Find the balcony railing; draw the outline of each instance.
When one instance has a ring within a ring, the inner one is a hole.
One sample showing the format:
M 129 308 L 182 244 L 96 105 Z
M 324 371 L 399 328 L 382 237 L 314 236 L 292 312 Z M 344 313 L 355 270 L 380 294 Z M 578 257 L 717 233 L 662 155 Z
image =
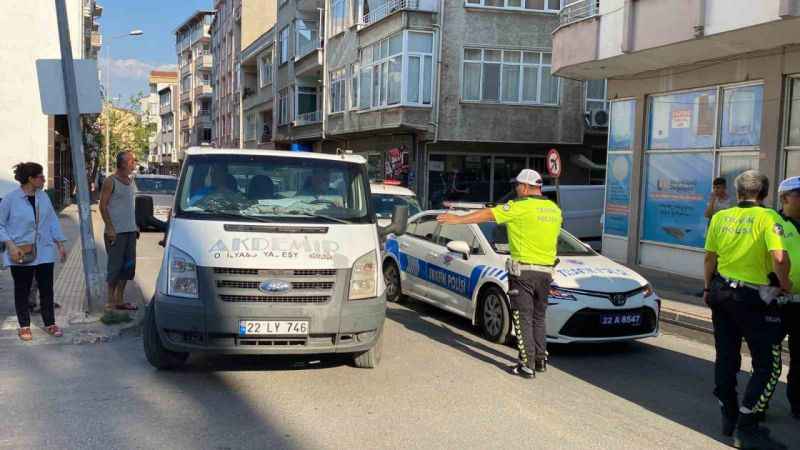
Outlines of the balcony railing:
M 565 25 L 591 17 L 598 15 L 599 11 L 600 0 L 579 0 L 565 6 L 559 13 L 560 23 L 561 26 Z
M 377 7 L 361 17 L 360 22 L 361 25 L 367 25 L 381 20 L 394 12 L 401 10 L 414 10 L 419 8 L 419 0 L 389 0 Z
M 299 126 L 312 124 L 322 122 L 322 115 L 320 111 L 307 112 L 309 113 L 298 114 L 294 123 L 295 126 Z
M 319 38 L 318 29 L 312 29 L 310 30 L 304 30 L 310 32 L 310 39 L 301 39 L 300 33 L 297 33 L 296 38 L 297 46 L 296 51 L 296 55 L 295 59 L 298 60 L 302 58 L 308 54 L 322 47 L 322 44 Z
M 194 93 L 196 97 L 207 95 L 211 95 L 213 91 L 211 86 L 209 85 L 200 85 L 195 88 L 195 89 Z
M 100 48 L 102 45 L 102 33 L 93 31 L 91 34 L 91 46 L 95 48 Z
M 210 70 L 212 67 L 212 55 L 201 55 L 195 59 L 195 70 Z
M 171 102 L 167 104 L 160 104 L 159 107 L 159 115 L 163 115 L 172 112 L 172 106 Z

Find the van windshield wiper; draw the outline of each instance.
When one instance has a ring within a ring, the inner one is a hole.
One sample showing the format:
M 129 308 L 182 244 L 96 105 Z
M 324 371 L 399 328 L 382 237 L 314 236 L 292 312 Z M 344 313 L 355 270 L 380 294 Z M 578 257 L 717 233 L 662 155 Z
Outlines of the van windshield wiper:
M 291 214 L 293 216 L 300 216 L 305 217 L 322 219 L 339 223 L 346 224 L 352 224 L 352 222 L 342 219 L 326 215 L 305 212 L 293 210 L 294 211 L 288 211 L 287 214 Z
M 268 218 L 264 217 L 248 215 L 226 211 L 215 211 L 205 211 L 199 214 L 213 217 L 229 219 L 238 220 L 251 220 L 259 222 L 268 223 L 273 223 L 274 221 Z

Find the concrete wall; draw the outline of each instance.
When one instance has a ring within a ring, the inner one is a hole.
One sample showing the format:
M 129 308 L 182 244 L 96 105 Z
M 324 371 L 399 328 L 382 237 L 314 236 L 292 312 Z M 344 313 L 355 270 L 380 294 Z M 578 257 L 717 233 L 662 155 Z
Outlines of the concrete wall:
M 48 158 L 48 116 L 42 114 L 36 64 L 36 59 L 61 59 L 56 14 L 53 1 L 33 1 L 5 6 L 0 17 L 0 58 L 5 69 L 0 70 L 0 98 L 4 102 L 0 112 L 0 127 L 3 139 L 3 149 L 0 153 L 0 198 L 20 185 L 13 179 L 12 166 L 23 161 L 36 162 L 45 167 L 45 175 L 49 177 Z M 83 17 L 81 0 L 67 0 L 67 9 L 73 58 L 83 58 Z
M 242 0 L 241 25 L 241 44 L 240 48 L 244 49 L 254 42 L 262 34 L 276 23 L 277 15 L 277 4 L 279 0 Z
M 461 101 L 461 85 L 463 50 L 464 46 L 473 46 L 500 49 L 551 50 L 551 34 L 558 23 L 558 15 L 512 11 L 499 11 L 465 7 L 462 2 L 445 2 L 444 9 L 443 43 L 441 77 L 439 140 L 525 142 L 537 143 L 556 142 L 579 144 L 583 140 L 583 91 L 581 83 L 562 79 L 559 106 L 524 106 L 466 103 Z

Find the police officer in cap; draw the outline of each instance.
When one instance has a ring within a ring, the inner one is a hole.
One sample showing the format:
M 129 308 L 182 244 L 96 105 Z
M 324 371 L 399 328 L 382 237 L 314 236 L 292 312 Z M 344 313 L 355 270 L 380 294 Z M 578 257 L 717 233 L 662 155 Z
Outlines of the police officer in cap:
M 769 179 L 757 171 L 749 170 L 738 176 L 735 183 L 739 205 L 716 213 L 711 220 L 706 240 L 704 297 L 712 312 L 716 352 L 715 371 L 715 393 L 721 404 L 723 434 L 729 436 L 735 433 L 734 446 L 743 449 L 786 449 L 784 445 L 772 439 L 766 429 L 759 426 L 756 413 L 764 408 L 775 387 L 781 369 L 780 350 L 782 328 L 780 315 L 774 302 L 770 305 L 770 273 L 774 273 L 779 289 L 788 293 L 792 288 L 789 273 L 789 261 L 782 238 L 784 234 L 780 216 L 773 210 L 763 207 L 762 203 L 769 191 Z M 751 355 L 753 371 L 740 406 L 736 390 L 737 377 L 741 364 L 741 344 L 743 339 L 747 342 Z
M 519 353 L 519 363 L 511 369 L 511 373 L 526 378 L 535 378 L 535 372 L 545 372 L 547 364 L 545 318 L 549 290 L 552 280 L 552 272 L 556 262 L 557 241 L 563 218 L 558 205 L 541 195 L 542 177 L 534 170 L 524 168 L 516 178 L 516 189 L 517 199 L 493 208 L 487 208 L 465 215 L 443 214 L 436 219 L 443 224 L 473 224 L 493 221 L 507 226 L 511 258 L 507 264 L 509 271 L 509 294 Z

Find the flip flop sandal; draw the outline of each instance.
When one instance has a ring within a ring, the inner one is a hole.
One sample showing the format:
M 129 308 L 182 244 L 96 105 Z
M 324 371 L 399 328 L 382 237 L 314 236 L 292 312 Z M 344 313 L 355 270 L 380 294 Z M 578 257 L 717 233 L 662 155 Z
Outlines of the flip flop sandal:
M 45 328 L 46 332 L 51 335 L 55 337 L 62 337 L 63 333 L 61 329 L 56 325 L 52 325 Z
M 19 338 L 23 341 L 31 341 L 32 339 L 32 333 L 30 327 L 25 327 L 27 328 L 20 328 L 18 332 Z
M 116 305 L 115 307 L 117 310 L 134 311 L 138 310 L 138 306 L 127 302 L 120 305 Z

